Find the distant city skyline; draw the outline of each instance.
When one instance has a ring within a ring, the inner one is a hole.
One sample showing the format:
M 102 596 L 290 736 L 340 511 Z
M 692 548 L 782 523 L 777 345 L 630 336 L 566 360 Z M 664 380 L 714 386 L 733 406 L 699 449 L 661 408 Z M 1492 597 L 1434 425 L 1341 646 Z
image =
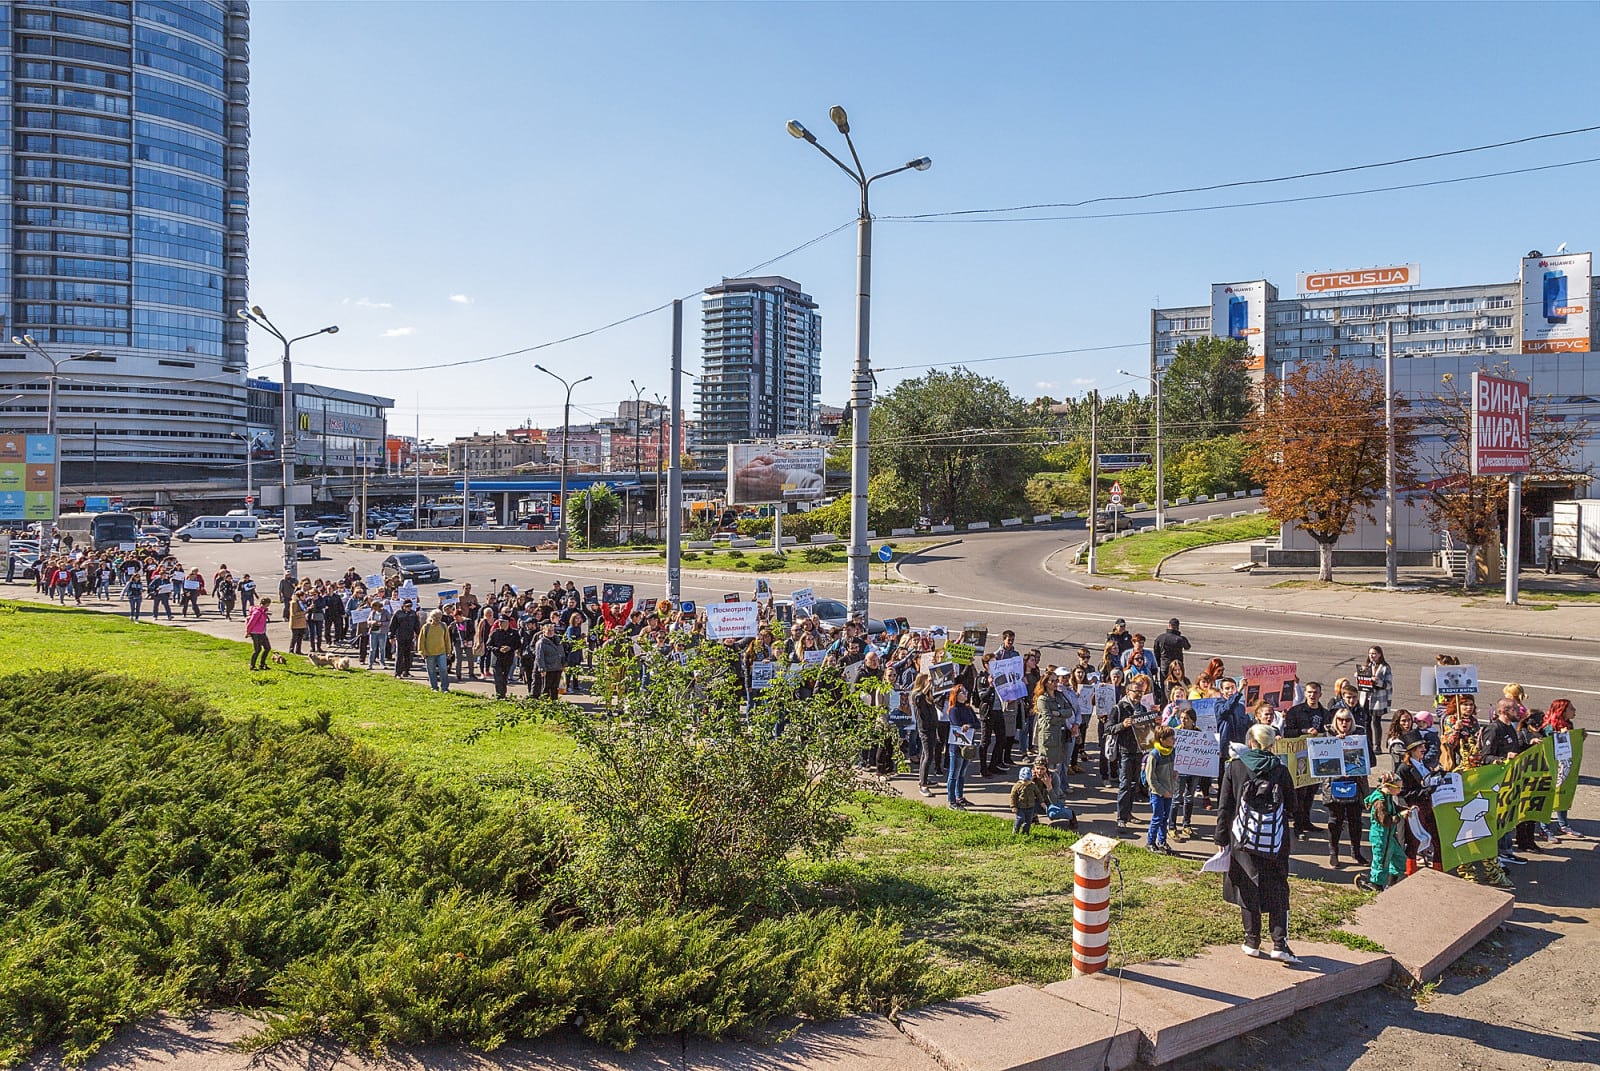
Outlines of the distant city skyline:
M 749 269 L 798 279 L 822 308 L 821 401 L 844 401 L 852 356 L 855 189 L 783 126 L 793 117 L 841 152 L 826 109 L 844 104 L 869 171 L 929 154 L 934 167 L 877 186 L 872 357 L 881 391 L 933 364 L 963 362 L 1028 397 L 1143 388 L 1114 370 L 1144 363 L 1152 308 L 1206 303 L 1208 281 L 1266 278 L 1290 289 L 1298 271 L 1419 263 L 1430 287 L 1512 278 L 1527 249 L 1600 245 L 1600 218 L 1592 199 L 1600 137 L 1592 132 L 1340 175 L 1036 211 L 1045 222 L 999 222 L 981 214 L 912 221 L 894 216 L 1097 199 L 1292 175 L 1455 150 L 1591 125 L 1586 116 L 1532 106 L 1534 86 L 1550 84 L 1559 99 L 1583 99 L 1560 69 L 1512 80 L 1483 78 L 1483 57 L 1547 51 L 1546 16 L 1579 41 L 1600 27 L 1600 9 L 1570 5 L 853 5 L 849 34 L 840 33 L 834 5 L 414 5 L 300 4 L 257 4 L 252 14 L 251 299 L 299 332 L 338 322 L 342 333 L 296 355 L 308 380 L 397 398 L 391 428 L 437 439 L 524 423 L 559 424 L 559 400 L 531 363 L 597 377 L 574 393 L 574 423 L 614 412 L 628 379 L 665 394 L 671 313 L 662 310 L 578 339 L 495 361 L 482 359 L 575 336 L 684 297 L 686 367 L 700 372 L 700 292 Z M 1259 204 L 1551 166 L 1569 166 L 1369 195 Z M 277 354 L 252 337 L 251 366 L 261 375 Z M 439 77 L 414 77 L 424 60 Z

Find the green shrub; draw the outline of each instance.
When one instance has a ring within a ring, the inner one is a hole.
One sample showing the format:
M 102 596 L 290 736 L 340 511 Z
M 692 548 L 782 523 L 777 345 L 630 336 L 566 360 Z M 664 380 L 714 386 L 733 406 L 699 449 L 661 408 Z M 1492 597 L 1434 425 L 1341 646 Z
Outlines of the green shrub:
M 804 548 L 801 552 L 802 556 L 807 563 L 820 564 L 832 563 L 835 559 L 833 550 L 827 546 L 813 545 Z
M 753 571 L 764 572 L 779 571 L 785 568 L 786 562 L 783 556 L 773 553 L 767 553 L 758 557 L 752 567 Z
M 752 568 L 752 562 L 747 559 L 741 559 L 733 562 L 733 568 L 738 569 L 743 569 L 747 570 Z
M 683 550 L 680 554 L 680 560 L 687 561 L 697 560 L 700 557 L 699 552 L 692 550 Z
M 735 559 L 743 558 L 746 555 L 742 549 L 735 548 L 731 548 L 725 552 L 728 558 Z

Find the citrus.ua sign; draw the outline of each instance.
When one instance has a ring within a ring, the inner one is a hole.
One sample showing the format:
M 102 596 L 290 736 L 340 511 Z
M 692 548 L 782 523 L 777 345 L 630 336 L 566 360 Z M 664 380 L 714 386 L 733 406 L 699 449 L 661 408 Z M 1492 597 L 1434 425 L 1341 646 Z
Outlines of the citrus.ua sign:
M 1322 293 L 1326 292 L 1420 285 L 1420 267 L 1416 264 L 1353 270 L 1300 273 L 1298 277 L 1298 288 L 1301 293 Z

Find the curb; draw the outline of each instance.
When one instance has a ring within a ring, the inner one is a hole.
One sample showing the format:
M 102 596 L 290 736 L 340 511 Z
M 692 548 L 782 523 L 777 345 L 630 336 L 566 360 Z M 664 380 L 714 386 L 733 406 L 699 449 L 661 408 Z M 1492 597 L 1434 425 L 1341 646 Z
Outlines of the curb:
M 937 593 L 937 588 L 911 580 L 900 571 L 902 565 L 931 551 L 962 544 L 964 539 L 955 538 L 926 546 L 912 552 L 893 564 L 893 572 L 902 582 L 921 589 L 923 593 Z
M 1058 555 L 1069 550 L 1076 552 L 1082 543 L 1058 549 L 1044 560 L 1042 567 L 1045 572 L 1087 590 L 1096 589 L 1168 599 L 1193 604 L 1236 610 L 1246 609 L 1257 612 L 1368 624 L 1393 625 L 1397 623 L 1394 619 L 1281 608 L 1256 605 L 1243 606 L 1227 601 L 1129 588 L 1110 583 L 1089 584 L 1067 573 L 1052 568 L 1050 563 Z M 1573 635 L 1556 633 L 1493 629 L 1439 623 L 1427 624 L 1427 628 L 1478 635 L 1501 636 L 1580 642 L 1591 640 L 1593 635 Z

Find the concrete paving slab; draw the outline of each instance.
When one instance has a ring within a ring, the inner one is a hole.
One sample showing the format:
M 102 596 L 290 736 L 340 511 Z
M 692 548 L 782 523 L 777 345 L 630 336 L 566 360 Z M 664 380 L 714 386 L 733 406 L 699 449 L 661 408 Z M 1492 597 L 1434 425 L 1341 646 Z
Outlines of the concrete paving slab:
M 945 1071 L 940 1065 L 885 1019 L 873 1017 L 859 1017 L 832 1023 L 805 1025 L 788 1039 L 771 1045 L 715 1043 L 691 1040 L 683 1050 L 685 1071 L 810 1071 L 825 1068 L 835 1071 Z
M 1112 1017 L 1057 998 L 1035 988 L 1018 985 L 934 1005 L 901 1016 L 900 1025 L 906 1036 L 951 1071 L 1115 1071 L 1132 1066 L 1138 1057 L 1139 1033 L 1125 1017 L 1119 1028 Z
M 1397 968 L 1412 980 L 1421 983 L 1435 979 L 1445 968 L 1510 917 L 1516 899 L 1511 892 L 1477 884 L 1430 869 L 1421 870 L 1384 891 L 1376 899 L 1358 909 L 1351 930 L 1383 946 L 1392 956 Z
M 1143 1063 L 1162 1064 L 1293 1015 L 1298 1009 L 1295 992 L 1296 972 L 1273 962 L 1271 971 L 1246 969 L 1265 964 L 1247 959 L 1235 949 L 1236 961 L 1226 966 L 1217 960 L 1208 961 L 1203 971 L 1194 960 L 1177 961 L 1163 960 L 1130 966 L 1119 976 L 1113 971 L 1046 985 L 1045 992 L 1085 1008 L 1136 1026 L 1141 1036 L 1139 1058 Z

